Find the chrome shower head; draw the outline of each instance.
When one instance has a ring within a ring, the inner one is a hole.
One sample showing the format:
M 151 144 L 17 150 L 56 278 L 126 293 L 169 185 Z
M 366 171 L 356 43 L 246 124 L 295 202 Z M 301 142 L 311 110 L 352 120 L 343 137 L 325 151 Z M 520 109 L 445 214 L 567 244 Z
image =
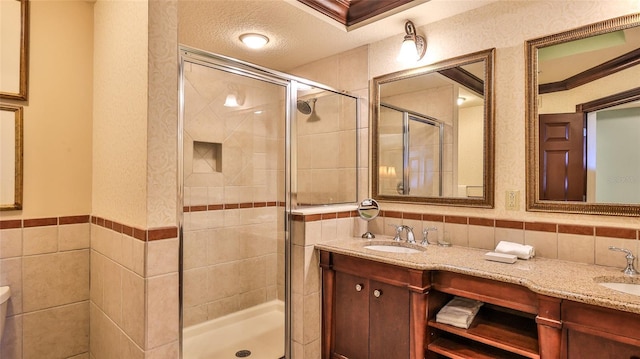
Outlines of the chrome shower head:
M 314 110 L 315 106 L 316 98 L 311 98 L 313 99 L 305 100 L 298 100 L 297 103 L 297 108 L 302 114 L 307 115 L 311 114 Z

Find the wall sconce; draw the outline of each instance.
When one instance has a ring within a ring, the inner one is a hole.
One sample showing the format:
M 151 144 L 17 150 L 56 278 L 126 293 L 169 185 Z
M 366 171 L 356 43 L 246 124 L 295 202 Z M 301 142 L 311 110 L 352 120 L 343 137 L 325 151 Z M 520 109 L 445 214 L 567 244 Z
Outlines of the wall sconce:
M 459 106 L 463 104 L 466 100 L 466 98 L 464 97 L 458 97 L 457 100 L 457 105 Z
M 229 92 L 226 97 L 224 105 L 226 107 L 238 107 L 243 105 L 244 103 L 244 97 L 237 88 L 238 87 L 233 86 L 229 86 Z
M 425 53 L 426 49 L 426 39 L 422 36 L 416 34 L 415 27 L 411 21 L 407 21 L 405 24 L 405 30 L 406 34 L 403 41 L 397 60 L 403 62 L 413 62 L 418 61 L 422 59 Z

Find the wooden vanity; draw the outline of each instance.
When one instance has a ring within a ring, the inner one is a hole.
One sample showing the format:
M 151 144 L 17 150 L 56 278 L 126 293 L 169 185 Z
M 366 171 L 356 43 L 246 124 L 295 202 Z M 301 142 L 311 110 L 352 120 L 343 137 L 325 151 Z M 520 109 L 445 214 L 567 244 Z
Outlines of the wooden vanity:
M 319 245 L 323 280 L 322 315 L 322 359 L 346 359 L 377 358 L 381 359 L 454 358 L 640 358 L 640 314 L 622 311 L 574 301 L 552 295 L 542 294 L 518 283 L 511 283 L 448 270 L 437 264 L 429 268 L 419 268 L 414 264 L 403 265 L 396 260 L 386 261 L 374 254 L 369 259 L 367 251 L 350 254 L 343 250 L 334 251 L 330 246 Z M 435 322 L 436 313 L 454 296 L 476 299 L 484 303 L 470 328 L 464 329 Z

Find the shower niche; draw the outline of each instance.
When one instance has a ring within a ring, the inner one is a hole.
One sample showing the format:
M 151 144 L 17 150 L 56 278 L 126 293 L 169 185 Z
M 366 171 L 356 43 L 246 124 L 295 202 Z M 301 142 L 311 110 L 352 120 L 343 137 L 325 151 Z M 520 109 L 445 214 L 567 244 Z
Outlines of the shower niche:
M 222 144 L 197 141 L 193 141 L 192 171 L 195 173 L 222 173 Z

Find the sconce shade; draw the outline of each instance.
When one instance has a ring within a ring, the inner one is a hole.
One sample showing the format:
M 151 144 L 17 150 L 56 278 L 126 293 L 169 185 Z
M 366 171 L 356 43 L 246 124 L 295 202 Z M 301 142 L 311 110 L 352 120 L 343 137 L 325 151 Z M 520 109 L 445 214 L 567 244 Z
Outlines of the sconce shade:
M 415 31 L 415 27 L 411 21 L 407 21 L 405 24 L 405 30 L 406 34 L 403 41 L 397 60 L 403 62 L 413 62 L 421 60 L 423 58 L 426 51 L 426 41 L 424 37 L 417 35 Z
M 226 107 L 238 107 L 239 105 L 238 103 L 236 94 L 232 93 L 231 93 L 227 95 L 224 105 Z

